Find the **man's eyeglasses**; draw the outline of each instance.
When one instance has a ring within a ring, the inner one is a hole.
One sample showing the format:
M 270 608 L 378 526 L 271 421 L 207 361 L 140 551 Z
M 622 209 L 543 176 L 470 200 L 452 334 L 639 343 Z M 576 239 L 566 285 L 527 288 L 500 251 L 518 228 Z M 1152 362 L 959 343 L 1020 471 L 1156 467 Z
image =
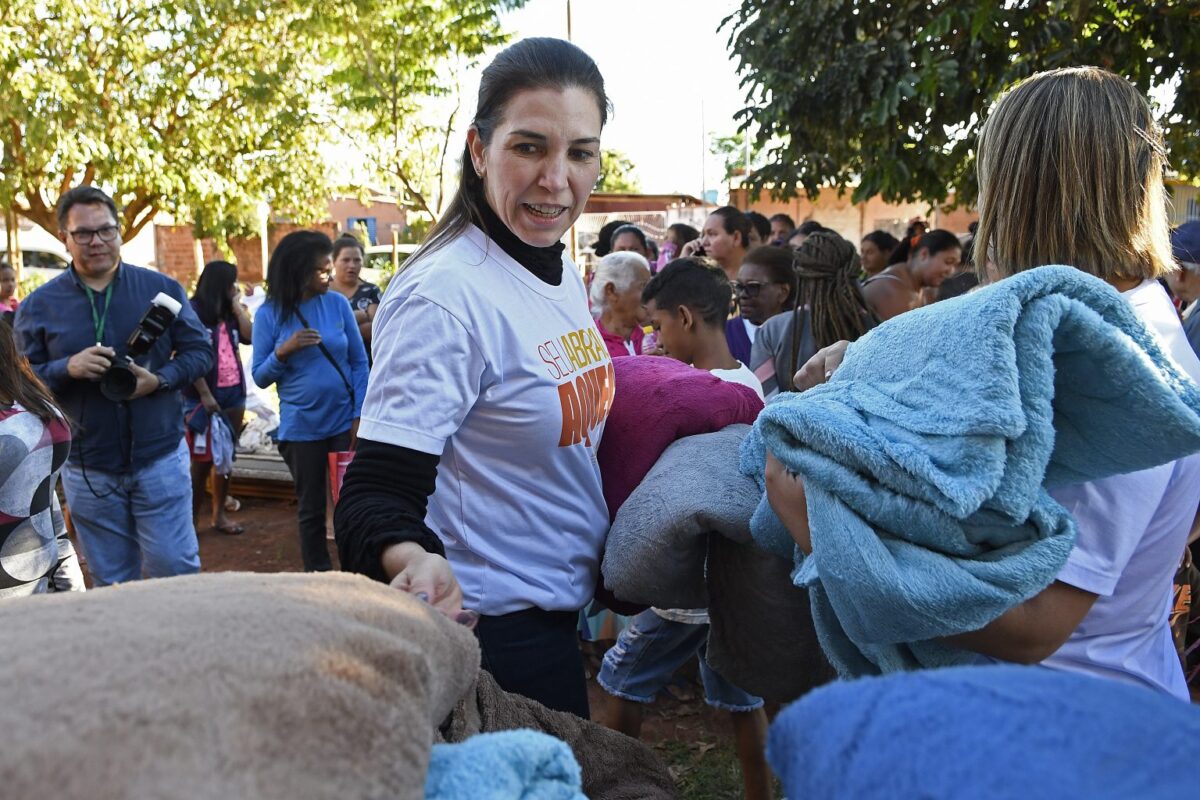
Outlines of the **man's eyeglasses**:
M 737 295 L 752 299 L 759 295 L 763 287 L 770 284 L 757 281 L 750 281 L 746 282 L 734 282 L 733 285 L 734 290 Z
M 114 225 L 108 225 L 95 230 L 87 229 L 78 229 L 68 232 L 73 241 L 78 244 L 89 244 L 95 236 L 102 242 L 111 242 L 116 239 L 119 231 L 118 227 Z

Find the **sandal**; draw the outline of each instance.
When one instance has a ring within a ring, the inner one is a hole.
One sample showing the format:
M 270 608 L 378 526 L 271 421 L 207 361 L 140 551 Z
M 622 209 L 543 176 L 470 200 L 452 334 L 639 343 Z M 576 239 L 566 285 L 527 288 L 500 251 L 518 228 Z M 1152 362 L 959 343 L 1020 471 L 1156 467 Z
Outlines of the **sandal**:
M 214 525 L 212 526 L 213 530 L 219 533 L 227 535 L 239 535 L 244 533 L 245 529 L 242 525 L 235 523 L 228 523 L 222 526 Z

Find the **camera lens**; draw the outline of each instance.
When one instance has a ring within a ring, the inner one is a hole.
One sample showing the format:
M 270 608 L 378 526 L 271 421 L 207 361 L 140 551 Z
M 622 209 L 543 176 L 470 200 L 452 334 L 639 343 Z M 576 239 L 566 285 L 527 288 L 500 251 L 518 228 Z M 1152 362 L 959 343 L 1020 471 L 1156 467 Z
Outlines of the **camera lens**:
M 115 402 L 119 402 L 127 400 L 135 393 L 137 385 L 137 378 L 127 365 L 122 363 L 115 363 L 101 376 L 100 385 L 101 393 L 108 399 Z

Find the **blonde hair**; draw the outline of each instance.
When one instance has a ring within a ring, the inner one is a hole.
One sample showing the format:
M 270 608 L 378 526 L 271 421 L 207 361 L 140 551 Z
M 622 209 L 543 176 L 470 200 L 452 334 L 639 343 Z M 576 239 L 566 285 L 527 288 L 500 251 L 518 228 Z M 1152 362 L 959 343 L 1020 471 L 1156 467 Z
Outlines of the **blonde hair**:
M 1170 249 L 1163 176 L 1166 159 L 1161 135 L 1145 98 L 1125 79 L 1096 67 L 1079 67 L 1042 72 L 1023 81 L 999 98 L 981 132 L 978 143 L 979 223 L 974 249 L 981 268 L 990 259 L 1002 276 L 1048 264 L 1068 264 L 1105 280 L 1158 278 L 1175 268 Z

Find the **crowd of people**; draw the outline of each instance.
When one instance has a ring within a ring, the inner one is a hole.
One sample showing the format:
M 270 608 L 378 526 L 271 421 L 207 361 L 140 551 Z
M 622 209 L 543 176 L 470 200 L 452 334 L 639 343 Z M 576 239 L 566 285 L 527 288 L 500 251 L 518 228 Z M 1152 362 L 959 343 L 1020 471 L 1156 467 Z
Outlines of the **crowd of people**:
M 592 603 L 611 519 L 596 454 L 617 393 L 617 359 L 667 358 L 750 389 L 761 400 L 790 396 L 830 380 L 850 344 L 891 320 L 1020 272 L 1052 263 L 1072 266 L 1115 287 L 1192 381 L 1200 378 L 1200 221 L 1168 231 L 1162 187 L 1163 152 L 1147 102 L 1123 79 L 1098 69 L 1066 69 L 1032 76 L 996 103 L 979 142 L 979 224 L 969 232 L 950 232 L 915 221 L 901 238 L 879 229 L 854 242 L 817 222 L 720 206 L 697 228 L 674 223 L 659 242 L 636 225 L 616 219 L 599 233 L 596 270 L 585 278 L 565 254 L 562 239 L 581 214 L 599 174 L 602 134 L 612 106 L 596 63 L 569 42 L 532 38 L 504 50 L 483 73 L 476 112 L 462 149 L 461 181 L 443 216 L 385 292 L 361 278 L 365 248 L 357 239 L 299 230 L 281 239 L 269 259 L 265 300 L 252 319 L 241 302 L 237 266 L 221 260 L 206 264 L 189 299 L 178 281 L 122 261 L 119 212 L 111 197 L 90 185 L 68 190 L 59 201 L 58 218 L 71 268 L 17 303 L 12 269 L 0 268 L 0 308 L 14 319 L 0 328 L 0 461 L 10 477 L 0 489 L 0 596 L 83 589 L 83 579 L 55 490 L 58 479 L 93 587 L 199 571 L 196 523 L 211 484 L 210 525 L 226 535 L 244 532 L 229 512 L 228 478 L 211 467 L 213 419 L 241 431 L 250 381 L 277 390 L 281 420 L 274 437 L 294 481 L 304 570 L 330 570 L 327 530 L 334 528 L 340 566 L 415 595 L 476 632 L 485 668 L 503 689 L 637 736 L 642 712 L 683 664 L 698 657 L 706 701 L 732 715 L 747 797 L 770 797 L 764 700 L 724 679 L 706 660 L 707 610 L 651 608 L 621 619 L 597 678 L 610 699 L 601 715 L 590 709 L 579 639 L 580 613 Z M 1147 470 L 1053 489 L 1050 495 L 1073 514 L 1079 530 L 1070 559 L 1054 583 L 983 628 L 953 638 L 984 661 L 1009 661 L 1101 675 L 1185 697 L 1186 633 L 1172 639 L 1171 621 L 1187 623 L 1185 558 L 1200 526 L 1200 455 Z M 812 550 L 804 478 L 767 457 L 766 496 L 802 552 Z M 330 520 L 330 453 L 354 452 Z M 254 348 L 248 370 L 238 355 L 241 344 Z M 130 374 L 127 390 L 115 385 L 114 370 Z

